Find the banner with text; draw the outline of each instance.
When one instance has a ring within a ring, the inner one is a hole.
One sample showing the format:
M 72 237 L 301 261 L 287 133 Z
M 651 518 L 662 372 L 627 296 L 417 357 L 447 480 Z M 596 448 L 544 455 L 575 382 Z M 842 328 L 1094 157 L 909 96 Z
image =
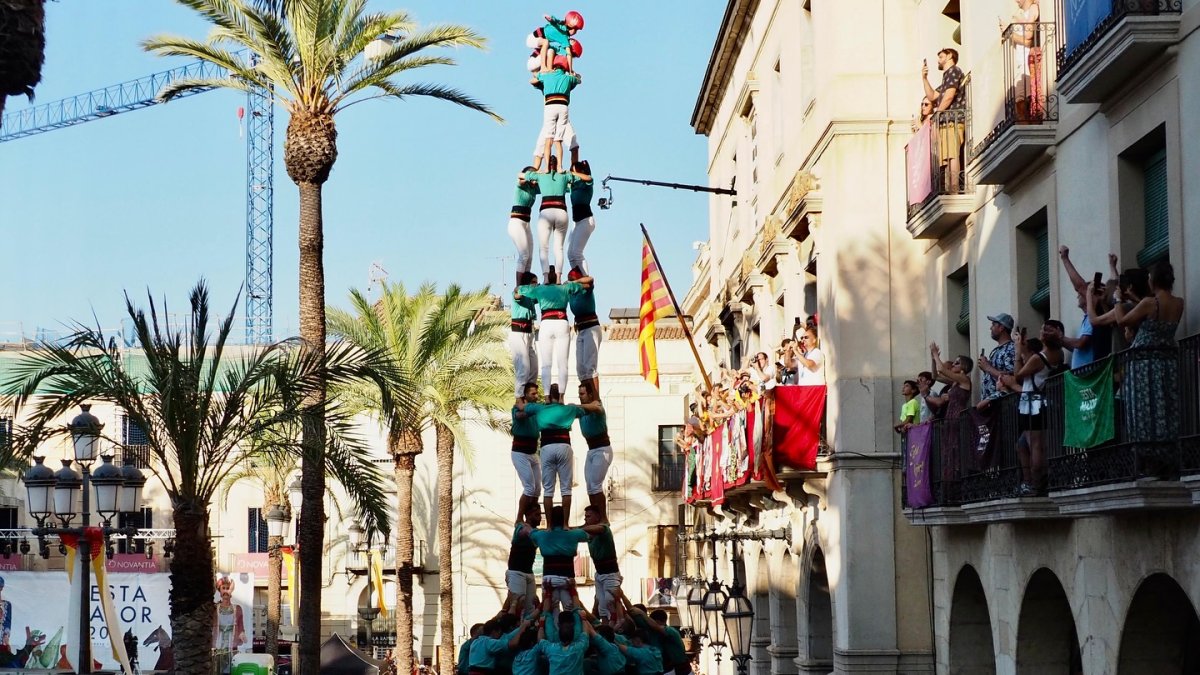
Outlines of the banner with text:
M 0 611 L 3 615 L 3 639 L 0 645 L 0 668 L 67 668 L 77 649 L 74 642 L 77 629 L 67 626 L 69 583 L 65 572 L 7 572 L 0 583 Z M 143 669 L 149 669 L 159 657 L 155 652 L 161 644 L 170 650 L 169 574 L 108 574 L 108 592 L 117 613 L 122 631 L 130 632 L 135 637 L 141 654 L 140 663 Z M 93 583 L 91 590 L 90 617 L 92 659 L 104 669 L 115 670 L 121 668 L 113 656 L 108 633 L 101 611 L 99 588 Z

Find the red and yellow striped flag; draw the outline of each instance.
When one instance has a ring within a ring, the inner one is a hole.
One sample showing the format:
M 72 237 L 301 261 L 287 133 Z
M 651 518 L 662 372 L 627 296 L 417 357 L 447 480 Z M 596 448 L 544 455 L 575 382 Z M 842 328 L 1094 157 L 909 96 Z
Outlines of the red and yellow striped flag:
M 655 342 L 655 324 L 657 319 L 672 316 L 674 311 L 662 273 L 657 264 L 648 238 L 644 234 L 642 260 L 640 319 L 638 341 L 642 376 L 655 387 L 659 387 L 659 378 Z

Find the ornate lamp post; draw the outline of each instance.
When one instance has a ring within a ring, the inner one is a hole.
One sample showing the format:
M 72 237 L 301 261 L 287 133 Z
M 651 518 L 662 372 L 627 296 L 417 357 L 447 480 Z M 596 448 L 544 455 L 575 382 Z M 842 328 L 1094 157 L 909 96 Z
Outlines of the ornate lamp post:
M 267 653 L 272 657 L 273 662 L 278 661 L 278 644 L 281 609 L 281 572 L 283 543 L 290 520 L 288 513 L 276 503 L 268 511 L 265 517 L 268 531 L 268 549 L 269 563 L 267 616 L 265 640 Z
M 39 547 L 43 557 L 48 556 L 47 536 L 77 538 L 80 580 L 80 613 L 76 669 L 77 673 L 92 673 L 90 617 L 92 538 L 97 530 L 106 544 L 111 534 L 121 534 L 130 537 L 137 535 L 136 528 L 111 528 L 112 518 L 122 512 L 135 512 L 141 505 L 141 491 L 146 479 L 134 466 L 118 467 L 113 464 L 111 455 L 102 456 L 102 465 L 92 474 L 91 466 L 99 454 L 101 434 L 104 426 L 90 411 L 90 405 L 84 404 L 81 412 L 67 427 L 72 437 L 74 460 L 80 465 L 81 473 L 71 467 L 73 460 L 62 459 L 62 468 L 55 472 L 44 465 L 44 457 L 36 457 L 24 476 L 29 512 L 39 525 L 31 531 L 39 539 Z M 95 510 L 102 517 L 102 527 L 92 529 L 90 489 L 94 483 L 96 490 Z M 81 492 L 80 527 L 69 527 L 75 516 L 76 495 Z M 46 527 L 45 523 L 53 514 L 60 522 L 62 527 Z
M 365 622 L 366 630 L 366 639 L 368 655 L 372 655 L 374 650 L 373 639 L 373 623 L 380 613 L 380 608 L 373 606 L 373 590 L 372 567 L 370 558 L 371 554 L 372 533 L 358 523 L 354 523 L 349 528 L 351 540 L 356 552 L 360 552 L 365 558 L 367 569 L 367 606 L 358 608 L 358 616 Z
M 301 478 L 299 474 L 288 486 L 289 493 L 288 497 L 291 508 L 291 513 L 297 524 L 297 528 L 293 531 L 298 531 L 298 527 L 303 499 Z M 290 607 L 291 623 L 293 630 L 298 630 L 299 603 L 300 593 L 298 589 L 291 595 L 295 600 L 295 606 Z M 298 668 L 300 660 L 299 653 L 299 637 L 297 631 L 291 645 L 291 662 L 294 668 Z M 289 571 L 289 584 L 298 586 L 298 558 L 295 567 Z M 298 549 L 298 540 L 294 548 Z
M 717 569 L 718 559 L 716 547 L 717 536 L 715 532 L 709 537 L 712 545 L 712 578 L 708 583 L 708 588 L 703 597 L 701 607 L 703 618 L 704 632 L 708 639 L 710 645 L 714 650 L 714 654 L 719 666 L 721 658 L 721 651 L 725 644 L 725 625 L 722 615 L 722 611 L 728 598 L 717 575 Z
M 745 675 L 746 665 L 750 658 L 749 650 L 754 613 L 752 604 L 745 594 L 745 587 L 739 562 L 738 543 L 734 540 L 734 581 L 722 611 L 727 635 L 727 643 L 731 652 L 731 658 L 736 662 L 739 675 Z

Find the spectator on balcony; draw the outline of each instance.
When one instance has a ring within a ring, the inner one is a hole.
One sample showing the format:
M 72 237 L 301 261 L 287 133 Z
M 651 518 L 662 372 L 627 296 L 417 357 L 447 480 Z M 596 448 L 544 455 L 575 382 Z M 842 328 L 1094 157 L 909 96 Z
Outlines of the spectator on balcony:
M 771 361 L 766 352 L 759 352 L 754 357 L 748 370 L 748 374 L 751 382 L 757 387 L 759 391 L 764 393 L 773 390 L 778 383 L 777 378 L 777 368 Z
M 1013 91 L 1011 96 L 1016 108 L 1009 113 L 1014 115 L 1017 124 L 1037 124 L 1045 117 L 1045 102 L 1041 87 L 1042 49 L 1038 27 L 1040 9 L 1037 0 L 1015 0 L 1019 11 L 1013 15 L 1010 23 L 1006 26 L 1004 21 L 1000 20 L 1001 39 L 1012 45 L 1013 72 L 1014 78 L 1011 84 Z
M 1120 387 L 1124 406 L 1128 441 L 1139 442 L 1169 441 L 1177 437 L 1179 412 L 1177 345 L 1175 335 L 1185 307 L 1183 298 L 1173 295 L 1174 274 L 1172 265 L 1164 260 L 1154 264 L 1150 271 L 1149 281 L 1152 294 L 1142 300 L 1128 313 L 1118 305 L 1119 325 L 1137 330 Z M 1142 453 L 1139 464 L 1139 472 L 1150 475 L 1162 475 L 1171 469 L 1156 448 L 1137 447 Z
M 898 433 L 902 433 L 920 422 L 920 404 L 918 400 L 918 383 L 913 380 L 905 380 L 901 389 L 901 393 L 905 400 L 901 408 L 899 423 L 894 426 L 894 430 Z
M 911 129 L 914 133 L 920 129 L 932 116 L 934 107 L 934 103 L 926 97 L 923 96 L 920 103 L 918 115 L 914 117 L 911 125 Z
M 927 62 L 923 64 L 921 73 L 926 97 L 933 105 L 938 134 L 937 138 L 939 159 L 946 176 L 945 190 L 952 195 L 960 192 L 961 153 L 965 135 L 965 116 L 966 98 L 961 90 L 966 78 L 958 63 L 958 51 L 952 48 L 944 48 L 937 53 L 938 69 L 943 72 L 942 81 L 936 89 L 929 83 Z
M 1116 296 L 1111 299 L 1111 307 L 1098 297 L 1088 308 L 1089 321 L 1094 326 L 1111 326 L 1118 325 L 1121 316 L 1130 312 L 1144 299 L 1153 295 L 1150 285 L 1148 272 L 1140 268 L 1130 268 L 1118 275 Z M 1137 326 L 1124 326 L 1122 335 L 1124 343 L 1130 343 L 1136 338 Z M 1117 257 L 1110 253 L 1110 266 L 1115 274 L 1117 266 Z M 1108 301 L 1107 296 L 1104 301 Z
M 797 384 L 809 386 L 822 385 L 826 384 L 824 369 L 825 359 L 823 352 L 819 347 L 819 339 L 817 329 L 815 325 L 806 326 L 805 332 L 800 336 L 798 352 L 795 357 L 796 368 L 798 373 Z
M 797 385 L 798 372 L 795 367 L 796 347 L 796 341 L 791 338 L 785 338 L 781 343 L 780 349 L 776 351 L 776 360 L 775 365 L 778 375 L 779 384 L 786 385 Z
M 994 400 L 1004 395 L 1008 390 L 1002 379 L 1006 375 L 1012 375 L 1015 369 L 1015 346 L 1012 340 L 1014 321 L 1011 315 L 1004 313 L 986 317 L 990 322 L 990 336 L 997 344 L 986 358 L 981 354 L 977 362 L 981 370 L 981 397 L 976 407 L 981 412 L 986 411 Z
M 1064 245 L 1059 248 L 1060 259 L 1077 294 L 1077 305 L 1084 314 L 1076 337 L 1063 336 L 1062 345 L 1072 352 L 1070 367 L 1073 369 L 1085 366 L 1109 355 L 1111 348 L 1111 328 L 1107 325 L 1097 327 L 1091 323 L 1088 311 L 1088 294 L 1097 294 L 1096 303 L 1103 303 L 1104 290 L 1088 283 L 1076 269 L 1069 256 L 1069 248 Z
M 1028 339 L 1024 329 L 1015 332 L 1016 358 L 1014 375 L 1004 377 L 1010 381 L 1010 386 L 1019 386 L 1021 391 L 1018 407 L 1018 433 L 1017 452 L 1022 472 L 1022 481 L 1018 489 L 1018 496 L 1025 497 L 1043 493 L 1045 489 L 1046 461 L 1043 434 L 1046 417 L 1046 401 L 1043 394 L 1045 380 L 1063 365 L 1063 353 L 1058 332 L 1062 323 L 1049 321 L 1043 324 L 1039 339 Z
M 970 376 L 972 365 L 969 357 L 961 354 L 952 362 L 942 360 L 940 348 L 936 343 L 931 343 L 930 348 L 931 357 L 938 381 L 948 383 L 949 387 L 943 390 L 943 394 L 937 397 L 929 397 L 931 407 L 943 408 L 945 412 L 944 417 L 948 419 L 958 417 L 970 407 L 972 383 Z
M 919 423 L 925 423 L 935 418 L 935 412 L 933 407 L 931 407 L 930 400 L 933 396 L 932 388 L 935 381 L 933 374 L 928 371 L 924 371 L 918 374 L 917 382 L 918 386 L 918 392 L 917 399 L 919 403 L 920 411 Z

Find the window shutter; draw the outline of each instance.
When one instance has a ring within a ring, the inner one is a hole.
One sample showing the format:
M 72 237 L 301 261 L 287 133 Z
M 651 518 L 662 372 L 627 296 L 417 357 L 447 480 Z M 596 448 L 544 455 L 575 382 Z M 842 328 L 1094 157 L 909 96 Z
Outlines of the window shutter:
M 1037 231 L 1036 240 L 1036 289 L 1030 298 L 1030 305 L 1044 317 L 1049 316 L 1050 306 L 1049 255 L 1048 231 L 1045 227 Z
M 962 288 L 960 312 L 956 326 L 957 332 L 965 336 L 970 336 L 970 326 L 969 291 L 969 281 L 965 276 L 961 282 Z
M 1143 181 L 1145 236 L 1144 247 L 1137 256 L 1139 266 L 1146 268 L 1156 262 L 1167 258 L 1169 250 L 1169 229 L 1167 187 L 1166 152 L 1164 148 L 1149 158 L 1143 168 Z
M 260 509 L 256 508 L 248 508 L 248 535 L 247 552 L 254 553 L 268 552 L 268 531 Z

